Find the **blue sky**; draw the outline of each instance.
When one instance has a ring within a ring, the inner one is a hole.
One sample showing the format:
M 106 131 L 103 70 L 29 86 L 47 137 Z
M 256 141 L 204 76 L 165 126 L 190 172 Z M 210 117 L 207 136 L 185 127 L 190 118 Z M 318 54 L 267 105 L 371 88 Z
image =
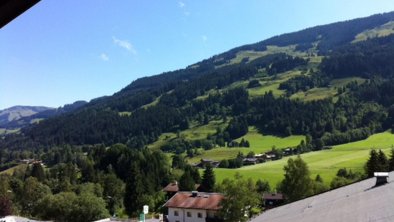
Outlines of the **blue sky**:
M 68 0 L 64 1 L 42 0 L 41 2 L 0 30 L 0 109 L 16 105 L 40 105 L 56 107 L 79 100 L 87 100 L 106 95 L 111 95 L 139 77 L 148 76 L 185 67 L 191 64 L 241 45 L 257 42 L 272 36 L 305 28 L 394 10 L 394 1 L 390 0 L 273 0 L 162 0 Z

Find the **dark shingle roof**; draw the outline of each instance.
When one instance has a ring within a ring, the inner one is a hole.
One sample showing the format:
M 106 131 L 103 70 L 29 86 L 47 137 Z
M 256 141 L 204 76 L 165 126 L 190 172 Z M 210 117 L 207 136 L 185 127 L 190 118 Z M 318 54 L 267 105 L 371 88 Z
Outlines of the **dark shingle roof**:
M 254 222 L 266 221 L 275 222 L 312 222 L 355 221 L 359 222 L 368 221 L 377 221 L 382 222 L 394 221 L 394 172 L 389 173 L 389 183 L 378 187 L 374 187 L 376 180 L 375 178 L 365 180 L 340 188 L 318 195 L 272 209 L 265 212 L 252 220 Z

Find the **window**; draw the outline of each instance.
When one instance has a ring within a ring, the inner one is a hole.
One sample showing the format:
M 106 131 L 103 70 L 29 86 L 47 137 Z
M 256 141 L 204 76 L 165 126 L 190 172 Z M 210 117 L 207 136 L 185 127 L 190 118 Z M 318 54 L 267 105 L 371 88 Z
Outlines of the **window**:
M 179 215 L 178 211 L 174 211 L 174 216 L 179 216 Z
M 191 215 L 192 217 L 191 212 L 187 212 L 187 217 L 191 217 Z
M 198 214 L 198 218 L 202 218 L 202 213 L 199 212 Z

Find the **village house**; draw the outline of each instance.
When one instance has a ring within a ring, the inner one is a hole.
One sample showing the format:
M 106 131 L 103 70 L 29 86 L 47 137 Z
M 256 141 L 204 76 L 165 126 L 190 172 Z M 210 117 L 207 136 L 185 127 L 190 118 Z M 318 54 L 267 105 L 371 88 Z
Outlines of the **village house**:
M 257 159 L 258 163 L 262 163 L 266 161 L 266 157 L 265 154 L 261 153 L 262 154 L 255 154 L 254 157 L 255 158 Z
M 209 160 L 211 159 L 202 159 L 199 161 L 201 162 L 195 165 L 197 167 L 204 168 L 209 164 L 214 168 L 218 167 L 220 163 L 219 161 Z
M 178 192 L 170 199 L 164 204 L 164 207 L 168 208 L 168 215 L 166 215 L 167 222 L 193 222 L 220 221 L 218 215 L 220 208 L 220 203 L 224 197 L 221 193 L 209 193 L 193 191 L 191 192 Z
M 263 196 L 264 205 L 266 209 L 268 209 L 273 208 L 279 206 L 283 204 L 285 199 L 284 198 L 283 194 L 279 193 L 264 193 Z
M 258 163 L 258 159 L 256 158 L 244 158 L 243 161 L 243 165 L 253 165 L 257 163 Z
M 164 193 L 165 191 L 167 195 L 167 199 L 168 199 L 175 195 L 179 190 L 179 186 L 177 181 L 170 183 L 165 187 L 163 189 Z
M 162 189 L 162 191 L 166 192 L 167 196 L 167 199 L 169 199 L 175 195 L 180 189 L 179 190 L 179 185 L 177 181 L 176 181 L 169 183 L 167 186 Z M 198 190 L 199 190 L 200 186 L 200 184 L 195 184 L 195 189 Z

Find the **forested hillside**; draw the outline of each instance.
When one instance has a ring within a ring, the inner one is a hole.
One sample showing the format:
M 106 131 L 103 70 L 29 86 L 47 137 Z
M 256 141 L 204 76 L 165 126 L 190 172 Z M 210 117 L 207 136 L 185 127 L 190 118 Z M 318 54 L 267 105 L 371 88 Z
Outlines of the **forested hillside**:
M 252 158 L 257 154 L 269 152 L 272 161 L 287 156 L 326 149 L 332 149 L 336 152 L 321 151 L 324 155 L 306 155 L 306 161 L 326 160 L 323 164 L 327 174 L 321 177 L 314 169 L 310 170 L 316 175 L 312 194 L 327 190 L 329 181 L 323 182 L 322 177 L 332 179 L 332 189 L 363 177 L 361 169 L 371 142 L 376 143 L 376 139 L 388 138 L 379 154 L 383 160 L 390 146 L 394 130 L 394 36 L 394 12 L 310 28 L 298 32 L 281 35 L 253 44 L 233 49 L 182 69 L 136 80 L 113 95 L 95 99 L 86 104 L 81 102 L 55 110 L 39 113 L 34 118 L 49 118 L 28 126 L 15 133 L 1 135 L 0 140 L 0 171 L 13 176 L 0 175 L 0 204 L 4 204 L 4 215 L 14 212 L 43 219 L 63 221 L 82 221 L 99 219 L 115 213 L 136 216 L 143 204 L 147 204 L 156 212 L 163 212 L 162 206 L 166 198 L 161 189 L 171 181 L 178 180 L 185 190 L 195 189 L 195 184 L 206 183 L 192 163 L 196 163 L 204 158 L 211 158 L 216 160 L 220 168 L 238 168 L 243 166 L 245 158 Z M 256 185 L 237 176 L 235 182 L 226 180 L 214 190 L 247 187 L 254 187 L 261 194 L 270 190 L 270 181 L 261 181 L 260 174 L 255 179 Z M 282 170 L 284 161 L 273 161 L 259 165 L 269 167 Z M 343 162 L 356 165 L 357 172 L 343 168 Z M 214 170 L 223 178 L 225 172 L 236 172 L 229 169 Z M 261 173 L 254 166 L 248 169 L 249 173 Z M 211 181 L 213 176 L 212 168 L 207 167 Z M 256 193 L 250 201 L 256 206 Z M 280 173 L 272 171 L 278 182 Z M 363 145 L 353 158 L 359 143 Z M 202 191 L 212 191 L 213 183 L 208 188 Z M 354 141 L 359 141 L 356 145 L 346 144 Z M 332 178 L 338 170 L 338 175 Z
M 394 37 L 390 35 L 352 43 L 358 33 L 368 29 L 381 26 L 394 19 L 394 12 L 366 18 L 311 28 L 298 32 L 278 36 L 255 44 L 237 48 L 177 71 L 165 73 L 156 76 L 139 79 L 112 96 L 93 100 L 83 109 L 41 122 L 25 129 L 19 134 L 7 136 L 1 140 L 1 147 L 30 149 L 65 144 L 79 145 L 86 144 L 102 144 L 109 145 L 117 143 L 127 144 L 131 147 L 140 148 L 156 141 L 162 133 L 182 131 L 196 124 L 203 125 L 218 119 L 231 120 L 224 132 L 208 139 L 211 144 L 228 142 L 245 134 L 248 126 L 255 126 L 264 133 L 279 135 L 290 135 L 295 134 L 310 135 L 313 139 L 313 146 L 318 149 L 324 145 L 330 145 L 362 139 L 375 132 L 383 131 L 392 127 L 393 76 L 394 66 L 389 61 L 393 61 Z M 336 87 L 334 96 L 310 101 L 291 98 L 294 94 L 321 87 L 330 87 L 330 81 L 347 77 L 360 77 L 366 80 L 362 83 L 352 82 L 340 87 Z M 270 81 L 275 81 L 285 76 L 277 89 L 286 93 L 282 96 L 276 96 L 268 90 L 261 92 L 259 96 L 251 96 L 249 91 Z M 249 80 L 248 88 L 240 84 L 238 88 L 232 86 Z M 286 78 L 286 73 L 297 70 L 301 71 Z M 245 52 L 254 53 L 249 58 Z M 317 57 L 320 61 L 312 63 Z M 197 141 L 187 141 L 193 143 Z

